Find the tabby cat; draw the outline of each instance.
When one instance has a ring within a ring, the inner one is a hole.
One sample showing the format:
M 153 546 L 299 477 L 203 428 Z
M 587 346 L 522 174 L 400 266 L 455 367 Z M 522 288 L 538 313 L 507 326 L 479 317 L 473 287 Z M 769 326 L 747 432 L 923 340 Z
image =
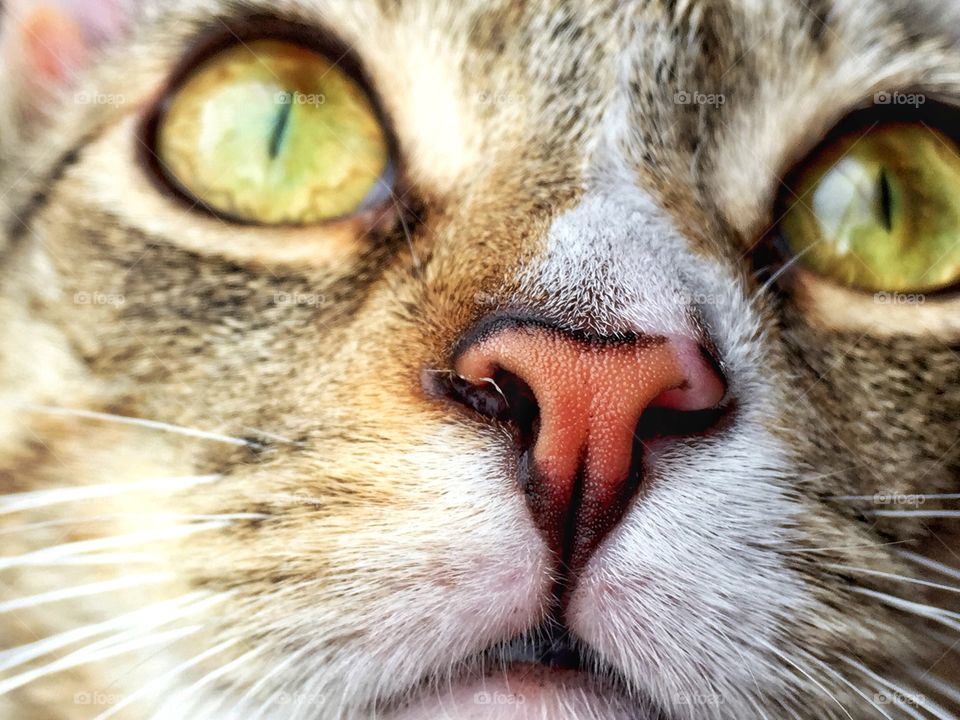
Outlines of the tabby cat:
M 7 0 L 0 21 L 0 719 L 464 720 L 470 718 L 606 720 L 960 718 L 960 15 L 957 0 L 496 0 Z

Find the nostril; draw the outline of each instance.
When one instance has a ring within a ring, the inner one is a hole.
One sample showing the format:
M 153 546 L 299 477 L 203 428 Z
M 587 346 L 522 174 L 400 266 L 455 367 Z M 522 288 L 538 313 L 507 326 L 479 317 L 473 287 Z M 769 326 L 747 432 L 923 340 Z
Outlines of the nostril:
M 447 375 L 439 385 L 433 385 L 443 395 L 465 406 L 481 416 L 506 424 L 514 435 L 519 451 L 526 451 L 535 443 L 540 423 L 540 409 L 532 388 L 518 376 L 498 366 L 490 375 L 479 382 L 471 381 L 454 374 Z
M 666 407 L 648 407 L 641 415 L 636 428 L 635 437 L 641 442 L 658 438 L 666 438 L 693 437 L 705 435 L 721 428 L 725 423 L 725 419 L 731 414 L 732 408 L 726 405 L 721 407 L 699 410 L 682 410 Z

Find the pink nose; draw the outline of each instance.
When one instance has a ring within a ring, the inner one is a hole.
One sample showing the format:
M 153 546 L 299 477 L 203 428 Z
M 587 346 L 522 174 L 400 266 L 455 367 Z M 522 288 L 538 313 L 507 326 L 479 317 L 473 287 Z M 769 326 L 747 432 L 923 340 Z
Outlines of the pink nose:
M 701 352 L 697 343 L 686 337 L 642 337 L 634 340 L 590 342 L 538 325 L 513 325 L 479 338 L 460 352 L 455 361 L 455 372 L 470 385 L 515 384 L 517 379 L 527 386 L 534 397 L 539 416 L 529 460 L 528 499 L 534 517 L 555 551 L 576 565 L 620 519 L 636 487 L 635 432 L 642 414 L 650 407 L 661 407 L 684 412 L 715 408 L 725 394 L 725 384 Z

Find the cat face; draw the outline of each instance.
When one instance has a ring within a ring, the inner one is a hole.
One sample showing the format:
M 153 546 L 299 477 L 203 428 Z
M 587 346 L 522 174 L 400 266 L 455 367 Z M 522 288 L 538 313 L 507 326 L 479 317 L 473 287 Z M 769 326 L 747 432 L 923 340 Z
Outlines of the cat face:
M 958 492 L 960 413 L 956 172 L 960 60 L 955 6 L 872 2 L 499 3 L 369 2 L 120 3 L 82 0 L 39 9 L 24 1 L 6 7 L 0 320 L 1 505 L 0 708 L 17 717 L 390 718 L 950 718 L 960 712 L 954 678 L 958 549 L 950 494 Z

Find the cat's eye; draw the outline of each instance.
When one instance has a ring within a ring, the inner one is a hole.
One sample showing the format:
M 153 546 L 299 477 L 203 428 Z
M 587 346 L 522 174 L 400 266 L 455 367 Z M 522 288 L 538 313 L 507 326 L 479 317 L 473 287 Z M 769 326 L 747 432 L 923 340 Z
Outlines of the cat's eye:
M 357 81 L 322 55 L 298 44 L 272 39 L 262 39 L 230 46 L 201 63 L 174 89 L 157 120 L 154 144 L 160 170 L 180 193 L 214 213 L 241 221 L 266 224 L 312 224 L 350 216 L 381 203 L 390 193 L 390 151 L 387 135 L 373 104 Z
M 780 233 L 790 252 L 806 268 L 841 285 L 867 291 L 933 292 L 960 283 L 960 148 L 954 138 L 925 123 L 892 122 L 838 135 L 825 145 L 794 174 Z

